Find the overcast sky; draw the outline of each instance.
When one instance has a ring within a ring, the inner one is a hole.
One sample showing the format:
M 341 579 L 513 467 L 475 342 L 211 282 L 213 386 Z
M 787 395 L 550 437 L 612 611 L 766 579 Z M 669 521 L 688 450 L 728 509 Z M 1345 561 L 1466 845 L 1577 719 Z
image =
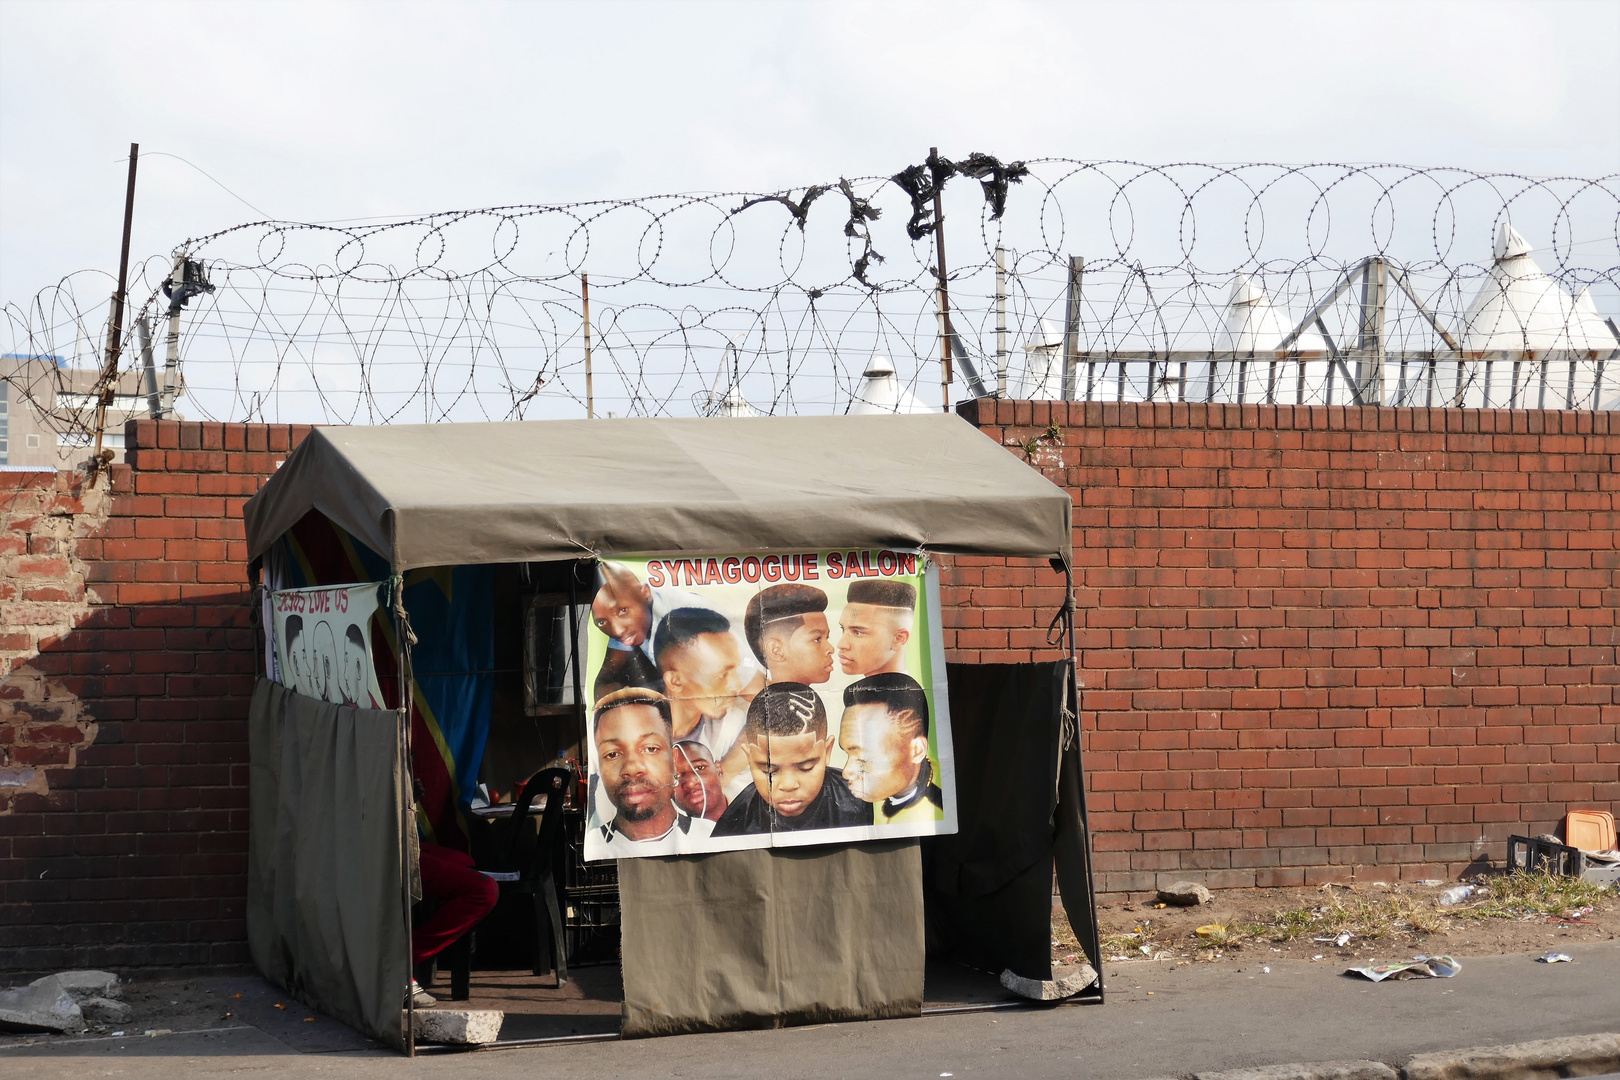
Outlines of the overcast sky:
M 841 176 L 892 173 L 938 144 L 943 153 L 1152 161 L 1385 161 L 1592 177 L 1620 172 L 1620 3 L 1595 3 L 809 3 L 59 3 L 0 0 L 0 302 L 21 303 L 68 272 L 90 266 L 115 271 L 128 143 L 142 144 L 133 255 L 163 254 L 181 240 L 260 216 L 173 154 L 201 168 L 269 217 L 321 221 L 493 205 L 701 190 L 768 190 Z

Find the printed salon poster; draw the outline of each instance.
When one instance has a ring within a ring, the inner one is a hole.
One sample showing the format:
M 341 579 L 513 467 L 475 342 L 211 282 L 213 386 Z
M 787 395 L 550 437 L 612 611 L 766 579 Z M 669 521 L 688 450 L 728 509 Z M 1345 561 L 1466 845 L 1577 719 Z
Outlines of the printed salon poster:
M 617 559 L 600 563 L 592 605 L 585 676 L 592 706 L 587 719 L 589 782 L 585 858 L 604 859 L 946 834 L 956 832 L 955 788 L 937 583 L 924 556 L 913 552 L 870 550 L 671 559 Z
M 371 658 L 370 625 L 378 609 L 379 583 L 361 585 L 296 589 L 273 592 L 272 601 L 277 667 L 281 682 L 301 695 L 337 704 L 368 708 L 382 708 L 382 697 Z

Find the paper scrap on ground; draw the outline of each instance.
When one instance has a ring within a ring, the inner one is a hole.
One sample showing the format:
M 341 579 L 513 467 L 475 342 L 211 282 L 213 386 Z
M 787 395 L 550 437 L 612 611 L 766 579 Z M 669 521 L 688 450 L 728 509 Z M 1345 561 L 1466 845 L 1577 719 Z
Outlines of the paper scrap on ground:
M 1548 952 L 1536 958 L 1537 962 L 1544 963 L 1568 963 L 1572 962 L 1572 958 L 1567 954 L 1555 952 Z
M 1448 956 L 1426 957 L 1415 957 L 1413 962 L 1387 964 L 1368 967 L 1354 967 L 1346 969 L 1345 974 L 1356 975 L 1378 982 L 1393 979 L 1397 980 L 1420 978 L 1451 978 L 1460 971 L 1460 962 Z

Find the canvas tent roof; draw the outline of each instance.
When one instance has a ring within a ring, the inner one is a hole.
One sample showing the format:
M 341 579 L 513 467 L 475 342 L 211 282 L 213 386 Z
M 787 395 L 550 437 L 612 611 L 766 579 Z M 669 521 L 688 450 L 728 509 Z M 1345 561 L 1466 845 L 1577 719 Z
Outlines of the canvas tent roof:
M 256 558 L 312 508 L 390 560 L 396 572 L 425 566 L 536 561 L 619 554 L 797 551 L 852 546 L 1070 559 L 1070 501 L 1067 494 L 962 419 L 945 415 L 677 419 L 661 418 L 316 428 L 244 509 L 250 557 Z

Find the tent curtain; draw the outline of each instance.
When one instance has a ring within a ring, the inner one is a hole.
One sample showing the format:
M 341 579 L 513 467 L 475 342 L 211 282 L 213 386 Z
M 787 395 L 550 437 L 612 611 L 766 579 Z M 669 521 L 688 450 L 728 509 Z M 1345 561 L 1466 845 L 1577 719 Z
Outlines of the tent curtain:
M 400 723 L 397 713 L 347 708 L 307 698 L 261 677 L 257 683 L 249 712 L 250 810 L 247 924 L 251 956 L 264 976 L 301 1001 L 389 1045 L 405 1050 L 403 999 L 409 976 L 409 938 L 401 884 L 411 856 L 401 761 Z
M 685 857 L 627 859 L 619 862 L 624 990 L 624 1038 L 914 1016 L 921 1014 L 924 968 L 922 876 L 917 840 L 837 846 L 754 850 Z
M 953 736 L 958 767 L 959 832 L 922 840 L 930 953 L 991 972 L 1007 969 L 1032 980 L 1051 979 L 1050 926 L 1054 863 L 1064 906 L 1079 941 L 1096 966 L 1095 927 L 1077 731 L 1074 727 L 1069 661 L 1008 665 L 947 665 Z

